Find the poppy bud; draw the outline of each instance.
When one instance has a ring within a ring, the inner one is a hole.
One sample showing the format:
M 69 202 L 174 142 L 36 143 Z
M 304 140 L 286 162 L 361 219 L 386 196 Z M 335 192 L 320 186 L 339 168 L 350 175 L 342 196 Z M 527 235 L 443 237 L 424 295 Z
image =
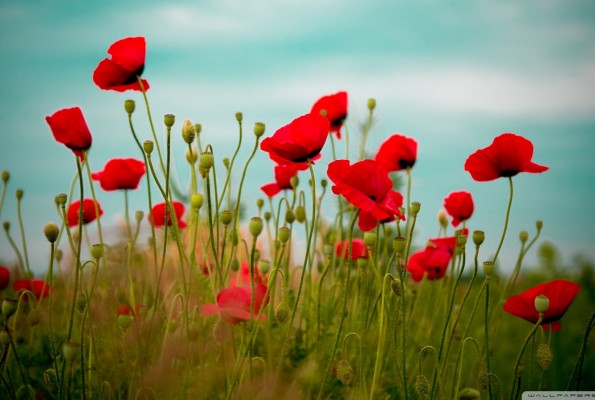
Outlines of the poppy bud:
M 263 206 L 264 204 L 264 200 L 262 198 L 258 198 L 256 201 L 257 208 L 260 210 Z
M 299 183 L 299 179 L 297 175 L 295 175 L 291 178 L 290 179 L 290 184 L 292 189 L 294 189 L 298 187 Z
M 133 317 L 129 314 L 120 314 L 118 317 L 118 326 L 124 331 L 126 331 L 131 325 L 133 321 Z
M 9 180 L 10 178 L 10 174 L 9 171 L 2 171 L 1 176 L 2 181 L 5 185 Z
M 303 205 L 298 205 L 296 208 L 295 214 L 296 218 L 299 223 L 303 223 L 304 222 L 306 218 L 306 214 L 305 209 Z
M 267 260 L 260 260 L 259 263 L 259 268 L 261 272 L 261 273 L 265 274 L 269 271 L 270 267 L 270 262 Z
M 0 344 L 4 345 L 2 346 L 7 346 L 11 343 L 11 339 L 9 334 L 7 330 L 9 328 L 5 328 L 0 331 Z
M 459 400 L 473 400 L 480 399 L 481 395 L 479 391 L 473 388 L 465 388 L 458 393 L 457 398 Z
M 93 244 L 91 248 L 91 253 L 92 257 L 98 260 L 103 256 L 104 252 L 103 245 L 101 244 Z
M 415 216 L 419 213 L 421 206 L 422 205 L 418 202 L 412 202 L 410 206 L 410 214 L 413 216 Z
M 237 272 L 239 270 L 240 264 L 238 260 L 237 259 L 233 259 L 230 264 L 230 269 L 231 267 L 232 271 Z
M 430 391 L 430 385 L 428 379 L 424 376 L 426 375 L 418 375 L 415 382 L 415 389 L 420 399 L 426 399 Z
M 192 149 L 187 149 L 185 153 L 185 157 L 188 163 L 192 165 L 195 164 L 198 159 L 198 155 L 196 149 L 194 148 L 190 148 Z
M 196 193 L 198 194 L 193 194 L 191 197 L 191 201 L 190 201 L 192 208 L 199 209 L 200 209 L 203 203 L 204 199 L 203 195 Z
M 548 369 L 552 361 L 553 357 L 550 347 L 545 343 L 541 343 L 538 348 L 537 350 L 536 357 L 539 364 L 544 370 Z
M 154 144 L 153 141 L 149 140 L 145 140 L 143 144 L 143 148 L 146 154 L 149 155 L 151 154 L 154 148 Z
M 406 241 L 404 237 L 400 237 L 400 236 L 393 239 L 393 249 L 395 252 L 395 253 L 399 254 L 403 253 L 404 249 L 405 249 Z
M 221 212 L 220 217 L 221 223 L 228 226 L 232 219 L 232 212 L 229 210 L 225 210 Z
M 21 189 L 17 189 L 15 192 L 15 193 L 17 200 L 21 200 L 24 194 L 23 190 Z
M 295 220 L 296 217 L 295 216 L 294 212 L 290 209 L 289 208 L 286 212 L 285 216 L 285 220 L 287 223 L 292 224 Z
M 326 188 L 328 184 L 328 181 L 325 179 L 321 179 L 321 186 L 322 188 Z
M 485 238 L 485 234 L 483 231 L 477 230 L 475 232 L 474 230 L 472 237 L 473 241 L 476 246 L 479 246 L 484 242 Z
M 196 136 L 196 132 L 195 127 L 190 120 L 186 119 L 183 123 L 182 128 L 182 135 L 183 139 L 186 143 L 191 144 L 194 140 Z
M 478 375 L 478 379 L 477 377 L 479 387 L 483 390 L 488 388 L 490 382 L 490 378 L 488 373 L 484 370 L 481 370 Z
M 489 261 L 485 261 L 483 264 L 483 271 L 485 276 L 489 278 L 490 277 L 491 277 L 494 271 L 494 266 L 493 262 Z
M 519 233 L 519 240 L 524 244 L 528 239 L 528 232 L 524 230 Z
M 257 248 L 256 250 L 255 248 L 253 257 L 256 262 L 258 262 L 260 260 L 260 256 L 261 256 L 260 252 Z
M 129 100 L 125 100 L 124 107 L 126 112 L 130 115 L 135 111 L 135 103 L 133 100 L 127 99 Z
M 2 307 L 1 308 L 3 317 L 4 315 L 5 319 L 7 319 L 15 313 L 17 309 L 18 305 L 18 301 L 14 299 L 6 298 L 5 298 L 2 303 Z
M 200 134 L 202 130 L 202 125 L 198 123 L 194 124 L 194 126 L 196 134 L 196 135 L 200 135 Z
M 62 260 L 63 254 L 62 250 L 58 249 L 56 249 L 55 254 L 55 258 L 57 262 L 60 262 Z
M 242 112 L 236 112 L 235 115 L 236 120 L 239 122 L 241 122 L 243 120 L 243 116 Z
M 62 194 L 57 195 L 57 201 L 60 206 L 65 206 L 65 205 L 67 201 L 67 195 L 64 193 L 60 193 Z
M 214 165 L 214 157 L 212 153 L 208 152 L 203 152 L 200 154 L 199 161 L 199 167 L 207 171 Z
M 88 296 L 86 291 L 79 291 L 77 295 L 76 303 L 76 307 L 78 311 L 82 314 L 84 313 L 87 307 L 88 303 Z
M 174 125 L 175 121 L 175 116 L 172 114 L 165 114 L 164 117 L 164 123 L 166 127 L 170 128 Z
M 275 313 L 274 311 L 275 318 L 278 323 L 282 323 L 287 321 L 289 317 L 289 309 L 286 302 L 285 301 L 281 301 L 275 308 Z
M 353 377 L 353 370 L 348 361 L 344 359 L 338 362 L 336 368 L 337 378 L 345 385 L 350 385 L 352 381 Z
M 376 240 L 377 238 L 376 233 L 371 231 L 366 231 L 368 232 L 365 232 L 363 237 L 364 243 L 367 247 L 372 247 L 376 244 Z
M 394 278 L 391 282 L 391 289 L 395 295 L 399 296 L 400 298 L 403 294 L 402 286 L 402 281 L 398 278 Z
M 253 237 L 257 237 L 259 236 L 263 229 L 263 222 L 261 218 L 259 217 L 252 217 L 249 223 L 249 230 Z
M 6 232 L 8 232 L 10 229 L 10 225 L 11 225 L 9 221 L 4 221 L 3 223 L 3 227 Z
M 78 358 L 80 350 L 80 343 L 70 341 L 72 342 L 65 342 L 62 349 L 62 353 L 65 360 L 69 362 L 73 362 L 74 361 Z
M 448 226 L 448 218 L 447 214 L 445 210 L 440 210 L 438 214 L 438 219 L 439 223 L 442 228 L 447 228 Z
M 144 217 L 144 212 L 141 210 L 137 210 L 135 213 L 135 219 L 137 222 L 141 222 Z
M 536 226 L 536 228 L 539 232 L 542 229 L 543 225 L 543 221 L 539 220 L 537 220 L 535 224 Z
M 290 238 L 291 234 L 291 232 L 290 228 L 286 227 L 280 227 L 278 233 L 278 238 L 281 243 L 287 243 Z
M 29 313 L 27 317 L 27 321 L 31 326 L 35 326 L 39 324 L 41 321 L 41 316 L 37 308 L 34 308 L 29 311 Z
M 359 269 L 363 269 L 367 267 L 368 263 L 368 258 L 363 256 L 357 258 L 356 262 Z
M 254 126 L 254 133 L 257 138 L 262 136 L 264 134 L 265 130 L 265 124 L 261 122 L 256 122 Z
M 541 314 L 545 313 L 548 310 L 549 306 L 549 298 L 542 294 L 535 297 L 534 303 L 536 311 Z
M 50 243 L 54 243 L 57 239 L 59 233 L 59 229 L 55 223 L 49 223 L 45 225 L 44 229 L 44 233 L 47 239 Z
M 269 211 L 265 211 L 267 212 L 264 212 L 263 216 L 264 220 L 268 222 L 271 218 L 271 213 Z
M 373 98 L 369 98 L 367 102 L 367 106 L 369 110 L 374 110 L 376 106 L 376 100 Z

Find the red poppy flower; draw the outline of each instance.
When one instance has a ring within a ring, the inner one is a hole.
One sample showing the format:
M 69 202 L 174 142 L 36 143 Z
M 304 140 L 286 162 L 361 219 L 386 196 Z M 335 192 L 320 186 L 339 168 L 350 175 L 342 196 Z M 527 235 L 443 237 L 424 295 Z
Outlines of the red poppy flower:
M 242 262 L 239 271 L 235 272 L 230 275 L 230 286 L 232 287 L 251 286 L 250 271 L 249 262 Z M 267 284 L 267 279 L 261 272 L 259 268 L 255 266 L 253 273 L 254 273 L 254 280 L 255 284 Z
M 82 159 L 84 151 L 88 150 L 92 144 L 92 137 L 81 110 L 78 106 L 57 111 L 50 116 L 46 116 L 46 120 L 56 141 L 63 144 L 71 150 Z
M 402 170 L 413 167 L 416 161 L 417 155 L 417 148 L 418 144 L 415 139 L 399 134 L 394 134 L 381 144 L 381 145 L 374 159 L 383 166 L 390 172 L 395 171 Z
M 110 159 L 105 165 L 103 171 L 99 171 L 92 174 L 92 179 L 100 182 L 101 188 L 107 191 L 131 189 L 137 189 L 140 181 L 145 172 L 145 167 L 144 162 L 131 158 L 126 158 L 124 159 Z
M 17 292 L 21 292 L 25 290 L 32 292 L 36 299 L 39 299 L 47 296 L 50 292 L 50 287 L 48 283 L 41 279 L 16 279 L 13 284 L 13 290 Z M 26 296 L 23 298 L 25 302 L 28 302 L 28 296 Z
M 216 296 L 217 304 L 205 304 L 202 308 L 202 312 L 204 316 L 212 315 L 216 313 L 220 314 L 222 320 L 232 324 L 236 324 L 243 321 L 247 321 L 251 319 L 252 286 L 242 286 L 240 287 L 233 287 L 222 289 Z M 265 295 L 267 290 L 267 286 L 263 284 L 256 284 L 254 294 L 254 307 L 252 315 L 257 316 L 262 306 L 268 304 L 268 296 L 265 300 Z M 259 319 L 264 320 L 267 319 L 263 314 Z
M 527 139 L 521 136 L 511 133 L 504 133 L 494 139 L 492 144 L 486 148 L 480 149 L 468 157 L 465 163 L 465 170 L 469 172 L 474 180 L 479 181 L 489 181 L 494 180 L 500 177 L 511 177 L 516 175 L 521 172 L 536 173 L 540 173 L 549 169 L 549 167 L 537 164 L 531 161 L 533 154 L 533 144 Z
M 10 279 L 10 271 L 7 267 L 3 266 L 0 265 L 0 290 L 4 290 L 9 285 Z
M 83 224 L 86 224 L 95 220 L 98 216 L 95 209 L 95 202 L 91 199 L 84 199 L 82 207 L 83 208 L 82 221 Z M 69 227 L 77 226 L 79 223 L 79 217 L 80 201 L 76 200 L 71 203 L 67 211 L 67 221 Z M 103 215 L 103 211 L 100 204 L 97 203 L 99 213 L 99 217 Z
M 534 324 L 538 321 L 539 315 L 535 307 L 535 298 L 540 295 L 544 295 L 548 297 L 549 301 L 549 307 L 545 313 L 541 325 L 542 328 L 549 330 L 551 325 L 552 332 L 560 331 L 561 325 L 559 321 L 563 316 L 581 288 L 578 284 L 564 280 L 556 280 L 551 282 L 541 284 L 527 290 L 522 294 L 509 297 L 503 307 L 504 311 L 530 322 Z
M 269 153 L 270 157 L 283 160 L 282 165 L 290 162 L 299 163 L 314 159 L 321 151 L 327 139 L 330 126 L 330 122 L 325 118 L 320 115 L 312 114 L 307 114 L 293 120 L 291 123 L 279 129 L 270 137 L 264 139 L 260 146 L 261 150 Z
M 445 275 L 447 268 L 452 258 L 456 245 L 456 239 L 453 235 L 452 237 L 439 238 L 431 239 L 425 249 L 418 251 L 411 255 L 408 262 L 407 269 L 411 274 L 412 278 L 415 282 L 421 281 L 425 274 L 428 280 L 440 279 Z
M 136 304 L 135 307 L 135 314 L 133 315 L 129 307 L 125 305 L 118 305 L 117 310 L 116 309 L 117 316 L 123 315 L 140 316 L 140 311 L 145 308 L 146 308 L 146 306 L 142 304 Z
M 335 133 L 339 140 L 341 137 L 340 131 L 344 121 L 347 116 L 347 107 L 348 99 L 347 92 L 341 91 L 334 94 L 321 97 L 320 99 L 316 101 L 311 110 L 311 113 L 320 114 L 323 110 L 326 117 L 330 123 L 330 131 Z
M 167 219 L 167 223 L 170 227 L 172 224 L 171 216 L 168 214 L 166 204 L 164 202 L 156 204 L 152 207 L 152 211 L 148 214 L 148 221 L 156 227 L 161 227 L 165 226 Z M 184 228 L 187 226 L 186 222 L 182 220 L 185 210 L 184 205 L 179 202 L 175 201 L 172 202 L 177 219 L 179 229 L 180 228 Z
M 404 221 L 406 219 L 399 209 L 404 201 L 402 195 L 392 189 L 392 183 L 386 170 L 374 160 L 364 160 L 350 165 L 349 160 L 336 160 L 329 164 L 327 174 L 334 184 L 332 188 L 333 193 L 343 195 L 349 203 L 360 209 L 358 225 L 362 231 L 368 231 L 375 228 L 378 222 L 388 219 L 395 215 Z
M 295 175 L 296 177 L 298 171 L 303 169 L 299 166 L 302 164 L 293 163 L 284 164 L 276 165 L 274 169 L 275 182 L 269 183 L 262 186 L 259 188 L 269 197 L 273 197 L 281 191 L 281 190 L 292 189 L 291 180 Z
M 362 239 L 351 239 L 352 247 L 351 260 L 355 261 L 356 260 L 361 257 L 368 257 L 368 251 Z M 349 240 L 343 240 L 335 245 L 335 252 L 336 256 L 341 258 L 348 261 L 349 247 Z
M 145 64 L 146 44 L 144 37 L 132 37 L 122 39 L 112 44 L 107 51 L 111 58 L 106 58 L 99 63 L 93 74 L 93 82 L 100 88 L 106 90 L 114 90 L 120 92 L 131 90 L 142 91 L 137 78 L 141 76 L 143 72 Z M 142 82 L 145 91 L 149 89 L 149 85 L 147 81 L 143 79 Z
M 474 209 L 474 202 L 471 193 L 464 191 L 456 191 L 450 193 L 444 200 L 443 204 L 447 212 L 452 218 L 452 225 L 456 227 L 463 221 L 467 220 L 472 216 Z

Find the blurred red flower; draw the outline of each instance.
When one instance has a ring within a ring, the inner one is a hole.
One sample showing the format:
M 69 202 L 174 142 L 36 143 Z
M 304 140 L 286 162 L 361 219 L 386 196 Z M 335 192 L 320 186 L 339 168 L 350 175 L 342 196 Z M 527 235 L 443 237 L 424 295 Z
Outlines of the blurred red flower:
M 281 190 L 292 189 L 291 183 L 291 179 L 296 176 L 298 171 L 303 170 L 302 164 L 294 163 L 289 163 L 287 164 L 280 164 L 275 166 L 274 169 L 275 182 L 269 183 L 264 185 L 260 187 L 261 191 L 268 197 L 273 197 L 278 194 Z
M 16 279 L 13 284 L 13 290 L 17 292 L 21 292 L 25 290 L 32 292 L 36 299 L 39 299 L 47 296 L 50 292 L 50 287 L 48 283 L 41 279 Z M 30 299 L 26 296 L 23 298 L 26 303 Z
M 122 92 L 129 90 L 142 90 L 137 78 L 141 76 L 145 67 L 146 46 L 145 37 L 129 37 L 117 41 L 112 44 L 107 51 L 111 58 L 106 58 L 99 63 L 93 74 L 93 81 L 100 89 Z M 141 80 L 145 91 L 149 89 L 149 83 L 145 80 Z
M 421 281 L 425 274 L 428 280 L 440 279 L 445 275 L 447 268 L 452 258 L 456 245 L 456 237 L 451 237 L 437 238 L 431 239 L 425 249 L 418 251 L 411 255 L 407 265 L 407 269 L 411 274 L 412 279 L 416 282 Z
M 222 320 L 232 324 L 236 324 L 243 321 L 247 321 L 251 319 L 251 314 L 252 290 L 251 286 L 241 286 L 235 287 L 225 288 L 218 292 L 216 299 L 216 304 L 207 304 L 203 305 L 202 310 L 203 315 L 207 316 L 219 313 Z M 268 305 L 269 298 L 265 298 L 267 286 L 260 283 L 255 285 L 254 298 L 254 303 L 253 316 L 256 317 L 262 307 Z M 267 319 L 263 314 L 259 319 L 264 320 Z
M 352 245 L 352 249 L 351 260 L 355 261 L 356 260 L 361 257 L 368 257 L 368 251 L 362 239 L 356 239 L 351 240 Z M 348 261 L 349 247 L 349 240 L 344 240 L 336 244 L 335 248 L 335 252 L 336 256 Z
M 0 265 L 0 290 L 4 290 L 9 285 L 10 279 L 10 271 L 7 267 Z
M 78 107 L 61 109 L 50 116 L 46 116 L 46 120 L 56 141 L 63 144 L 82 159 L 84 151 L 88 150 L 92 144 L 92 136 L 82 113 L 82 110 Z
M 388 219 L 392 216 L 397 216 L 403 221 L 405 217 L 399 209 L 404 201 L 402 195 L 392 189 L 392 183 L 386 170 L 374 160 L 365 160 L 352 164 L 347 160 L 335 160 L 328 165 L 327 175 L 334 184 L 332 188 L 333 193 L 343 195 L 348 202 L 360 209 L 358 225 L 362 231 L 368 231 L 375 228 L 378 222 Z
M 172 225 L 172 221 L 171 217 L 167 211 L 166 203 L 164 202 L 153 205 L 151 213 L 150 211 L 148 218 L 149 222 L 156 227 L 161 227 L 165 226 L 167 219 L 167 223 L 170 227 Z M 182 220 L 185 210 L 185 206 L 181 203 L 173 200 L 172 204 L 176 215 L 179 228 L 184 228 L 187 226 L 186 222 Z
M 521 136 L 511 133 L 503 133 L 494 139 L 492 144 L 486 148 L 480 149 L 475 152 L 468 157 L 465 163 L 465 170 L 469 172 L 474 180 L 479 181 L 490 181 L 502 177 L 511 177 L 516 175 L 521 172 L 536 173 L 540 173 L 549 169 L 549 167 L 537 164 L 531 161 L 533 154 L 533 144 L 527 139 Z
M 324 116 L 330 121 L 330 132 L 334 132 L 339 140 L 341 137 L 341 128 L 347 116 L 348 100 L 347 92 L 341 91 L 334 94 L 321 97 L 320 99 L 315 102 L 311 110 L 311 113 L 320 115 L 323 110 L 325 114 Z
M 416 161 L 418 144 L 415 139 L 399 134 L 394 134 L 382 143 L 375 157 L 375 160 L 390 172 L 395 171 L 402 170 L 413 167 Z
M 264 139 L 260 146 L 261 150 L 268 152 L 272 159 L 283 160 L 279 163 L 285 164 L 290 162 L 299 163 L 314 159 L 321 151 L 327 139 L 330 126 L 329 121 L 320 115 L 312 114 L 307 114 L 293 120 L 292 122 L 279 129 L 270 137 Z
M 474 202 L 471 193 L 464 191 L 454 191 L 444 198 L 444 202 L 443 204 L 447 212 L 452 218 L 452 224 L 455 228 L 463 221 L 467 220 L 472 216 L 474 209 Z
M 98 216 L 95 209 L 95 202 L 91 199 L 84 199 L 82 206 L 83 210 L 82 219 L 82 223 L 86 224 L 95 220 Z M 79 223 L 79 217 L 80 201 L 75 199 L 70 205 L 67 211 L 67 221 L 69 227 L 77 226 Z M 97 203 L 99 213 L 99 217 L 103 215 L 103 211 L 100 204 Z
M 251 286 L 250 272 L 249 263 L 244 261 L 237 272 L 232 272 L 230 276 L 230 286 L 232 287 Z M 267 279 L 261 272 L 257 265 L 254 268 L 254 280 L 255 284 L 267 284 Z
M 133 158 L 118 158 L 109 160 L 105 165 L 103 170 L 92 174 L 92 179 L 100 182 L 101 188 L 107 191 L 131 189 L 137 189 L 140 181 L 145 172 L 145 167 L 144 162 Z
M 135 309 L 135 313 L 133 314 L 128 306 L 124 305 L 118 305 L 116 310 L 117 316 L 124 315 L 128 315 L 140 317 L 140 311 L 147 307 L 143 304 L 136 304 L 134 308 Z
M 540 295 L 545 295 L 549 300 L 549 307 L 545 313 L 541 325 L 541 327 L 547 330 L 551 328 L 553 332 L 559 331 L 561 327 L 560 320 L 566 312 L 581 288 L 578 284 L 564 280 L 556 280 L 551 282 L 540 284 L 529 289 L 519 295 L 515 295 L 508 298 L 503 307 L 504 311 L 534 324 L 538 322 L 539 314 L 535 307 L 535 298 Z

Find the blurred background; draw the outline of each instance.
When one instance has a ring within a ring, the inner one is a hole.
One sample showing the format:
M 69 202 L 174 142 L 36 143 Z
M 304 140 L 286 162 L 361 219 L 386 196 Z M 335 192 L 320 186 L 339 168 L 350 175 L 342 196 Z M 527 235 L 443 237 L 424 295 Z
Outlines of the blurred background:
M 348 91 L 350 144 L 355 154 L 367 114 L 367 98 L 378 100 L 367 148 L 371 155 L 390 134 L 400 132 L 419 140 L 418 160 L 413 170 L 412 200 L 422 202 L 415 243 L 419 247 L 438 233 L 437 217 L 444 197 L 454 190 L 469 190 L 475 198 L 475 212 L 467 228 L 486 231 L 485 259 L 495 252 L 502 229 L 508 196 L 507 180 L 478 183 L 464 169 L 465 158 L 503 132 L 515 132 L 534 142 L 534 161 L 551 167 L 541 175 L 521 174 L 514 178 L 515 192 L 508 237 L 500 257 L 502 271 L 512 270 L 520 247 L 517 234 L 524 229 L 534 236 L 536 219 L 545 221 L 540 241 L 556 251 L 562 265 L 577 269 L 578 259 L 595 258 L 593 242 L 595 191 L 595 23 L 595 4 L 591 1 L 560 1 L 488 2 L 308 0 L 202 1 L 105 1 L 98 3 L 67 1 L 4 1 L 0 1 L 0 122 L 0 169 L 12 173 L 1 219 L 12 223 L 11 236 L 19 238 L 14 190 L 24 188 L 23 215 L 32 268 L 39 273 L 46 270 L 49 248 L 42 231 L 45 223 L 58 220 L 53 196 L 68 191 L 76 170 L 73 154 L 53 139 L 44 117 L 64 107 L 81 106 L 94 140 L 89 159 L 94 172 L 112 157 L 142 157 L 131 137 L 123 104 L 129 98 L 138 104 L 133 118 L 140 140 L 151 138 L 141 93 L 103 91 L 94 85 L 91 74 L 113 41 L 130 36 L 144 36 L 148 45 L 144 75 L 151 85 L 148 96 L 157 131 L 163 135 L 162 116 L 168 112 L 177 116 L 172 135 L 179 186 L 187 187 L 188 172 L 180 130 L 184 118 L 202 124 L 202 144 L 212 143 L 220 172 L 222 157 L 232 157 L 239 133 L 234 113 L 243 111 L 245 134 L 233 178 L 236 185 L 242 168 L 254 144 L 252 125 L 258 121 L 266 123 L 266 136 L 306 112 L 319 97 L 342 90 Z M 273 165 L 260 150 L 250 165 L 242 199 L 246 218 L 256 214 L 255 199 L 263 196 L 258 187 L 273 180 Z M 124 194 L 96 189 L 104 211 L 103 227 L 113 230 L 122 219 Z M 0 262 L 11 265 L 16 259 L 3 230 L 0 234 Z M 146 210 L 144 179 L 139 190 L 131 194 L 131 210 Z M 323 178 L 331 155 L 328 145 L 316 167 L 317 179 Z M 527 265 L 536 264 L 537 250 L 527 255 Z M 326 195 L 329 209 L 336 203 L 331 194 Z M 344 141 L 337 144 L 338 154 L 344 154 Z

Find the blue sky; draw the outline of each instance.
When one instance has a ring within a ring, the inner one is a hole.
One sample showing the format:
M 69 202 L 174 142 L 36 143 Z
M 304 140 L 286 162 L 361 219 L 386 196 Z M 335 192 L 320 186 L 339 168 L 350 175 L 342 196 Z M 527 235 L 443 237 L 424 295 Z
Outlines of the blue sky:
M 515 132 L 534 141 L 534 161 L 552 167 L 542 175 L 523 174 L 515 177 L 515 194 L 508 240 L 501 261 L 508 269 L 518 253 L 517 233 L 524 228 L 533 234 L 535 220 L 544 219 L 543 238 L 556 243 L 567 261 L 577 252 L 595 258 L 593 236 L 595 192 L 595 90 L 595 4 L 591 1 L 450 2 L 261 0 L 244 2 L 215 0 L 190 2 L 91 2 L 58 1 L 0 2 L 0 49 L 1 53 L 0 110 L 3 130 L 0 145 L 0 169 L 12 172 L 9 194 L 0 219 L 13 221 L 12 234 L 18 238 L 14 213 L 14 189 L 24 188 L 24 219 L 35 271 L 46 269 L 47 246 L 41 232 L 46 222 L 57 220 L 53 204 L 54 195 L 67 191 L 75 169 L 73 154 L 54 141 L 43 117 L 65 107 L 80 105 L 95 139 L 89 161 L 96 171 L 111 157 L 139 157 L 128 129 L 122 104 L 126 98 L 137 100 L 135 123 L 142 139 L 149 137 L 140 94 L 101 91 L 92 83 L 91 74 L 111 43 L 126 36 L 145 36 L 148 45 L 144 77 L 152 84 L 148 97 L 157 122 L 165 112 L 177 115 L 176 134 L 184 118 L 203 124 L 203 143 L 211 143 L 219 157 L 230 156 L 238 139 L 234 112 L 242 111 L 247 132 L 257 120 L 267 124 L 267 135 L 307 111 L 318 97 L 345 89 L 349 94 L 349 116 L 347 122 L 354 144 L 367 113 L 366 102 L 369 97 L 377 98 L 376 121 L 368 142 L 371 152 L 392 133 L 399 132 L 418 139 L 420 152 L 414 171 L 412 199 L 422 202 L 417 244 L 438 233 L 435 218 L 445 196 L 452 190 L 470 190 L 475 198 L 476 211 L 468 227 L 486 231 L 486 256 L 494 252 L 500 235 L 508 193 L 507 181 L 477 183 L 462 169 L 467 156 L 503 132 Z M 248 191 L 243 196 L 250 208 L 261 195 L 256 188 L 272 179 L 272 167 L 265 154 L 259 153 L 249 171 Z M 98 191 L 105 210 L 104 225 L 114 224 L 122 213 L 122 195 Z M 182 140 L 176 135 L 178 170 L 183 182 L 185 177 Z M 4 234 L 0 232 L 0 260 L 14 260 Z M 132 193 L 133 209 L 145 209 L 144 190 Z M 316 173 L 322 177 L 331 154 L 326 150 Z M 241 164 L 254 143 L 248 134 Z

